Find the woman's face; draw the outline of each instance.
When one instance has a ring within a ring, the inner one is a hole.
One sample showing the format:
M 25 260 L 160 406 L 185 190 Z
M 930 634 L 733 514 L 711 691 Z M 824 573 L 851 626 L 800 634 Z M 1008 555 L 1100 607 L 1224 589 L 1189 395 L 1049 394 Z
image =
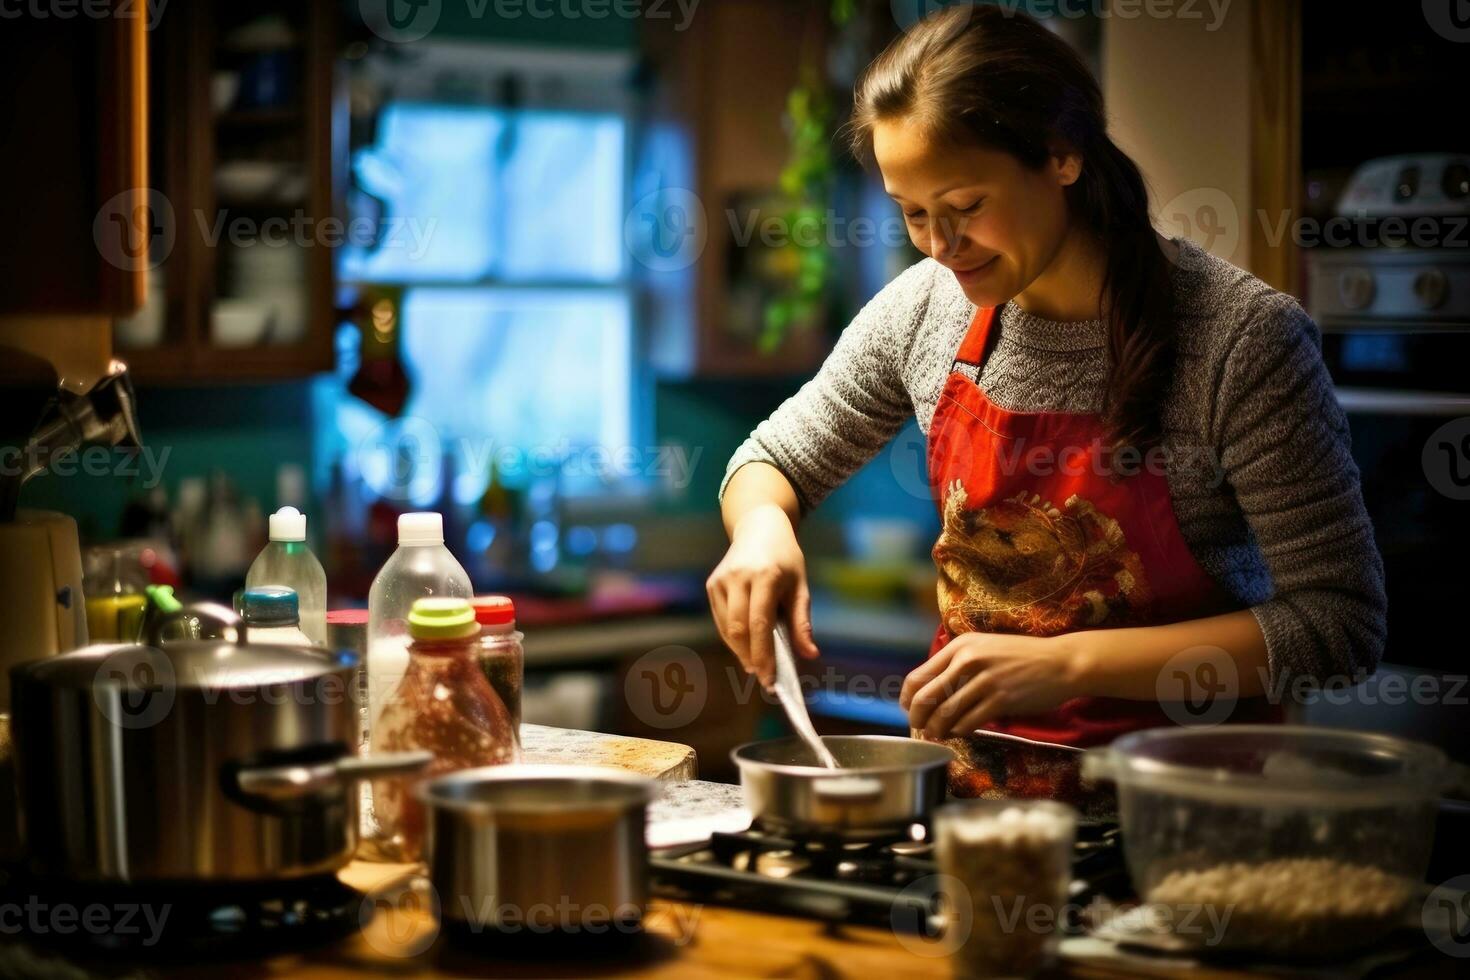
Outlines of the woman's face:
M 872 143 L 886 191 L 900 205 L 911 241 L 921 251 L 952 271 L 968 299 L 977 306 L 993 307 L 1013 299 L 1033 285 L 1050 266 L 1066 238 L 1069 224 L 1064 190 L 1080 176 L 1081 159 L 1074 155 L 1052 157 L 1038 170 L 1030 170 L 1008 153 L 975 146 L 958 146 L 937 142 L 914 124 L 901 119 L 875 124 Z

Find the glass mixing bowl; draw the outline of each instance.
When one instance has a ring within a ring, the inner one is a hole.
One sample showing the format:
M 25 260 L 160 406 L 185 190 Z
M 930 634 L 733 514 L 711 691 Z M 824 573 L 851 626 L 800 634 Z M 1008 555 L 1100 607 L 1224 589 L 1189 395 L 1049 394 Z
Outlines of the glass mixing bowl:
M 1109 746 L 1089 749 L 1083 760 L 1084 778 L 1116 782 L 1123 844 L 1135 890 L 1161 914 L 1172 934 L 1200 945 L 1295 955 L 1332 954 L 1369 944 L 1393 929 L 1422 894 L 1440 796 L 1467 773 L 1435 748 L 1386 735 L 1283 725 L 1225 725 L 1208 728 L 1151 729 L 1126 735 Z

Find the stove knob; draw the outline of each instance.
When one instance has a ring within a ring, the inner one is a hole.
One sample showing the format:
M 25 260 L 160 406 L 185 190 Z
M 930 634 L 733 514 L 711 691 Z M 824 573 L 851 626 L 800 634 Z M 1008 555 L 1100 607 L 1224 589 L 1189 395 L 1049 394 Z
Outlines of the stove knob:
M 1441 269 L 1428 269 L 1420 272 L 1415 278 L 1413 284 L 1413 293 L 1421 309 L 1432 310 L 1442 306 L 1448 294 L 1448 278 Z
M 1362 310 L 1372 303 L 1375 292 L 1375 282 L 1371 273 L 1363 269 L 1351 269 L 1343 272 L 1339 278 L 1339 295 L 1344 305 L 1350 310 Z

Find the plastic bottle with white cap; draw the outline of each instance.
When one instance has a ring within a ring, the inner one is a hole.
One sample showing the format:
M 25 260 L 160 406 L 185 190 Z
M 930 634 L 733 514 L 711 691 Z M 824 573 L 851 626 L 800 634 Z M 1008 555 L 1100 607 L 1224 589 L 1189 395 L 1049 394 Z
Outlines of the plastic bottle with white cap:
M 369 747 L 372 729 L 403 677 L 409 662 L 409 616 L 416 601 L 425 598 L 472 598 L 473 590 L 467 573 L 444 544 L 442 515 L 434 512 L 402 513 L 398 519 L 398 546 L 374 578 L 369 594 L 366 638 L 365 703 L 362 713 L 362 748 Z M 361 784 L 360 830 L 363 841 L 374 841 L 379 835 L 371 783 Z M 364 857 L 375 857 L 371 847 L 363 850 Z
M 384 701 L 397 686 L 408 663 L 408 617 L 416 600 L 431 597 L 470 599 L 473 594 L 469 576 L 444 543 L 442 515 L 433 511 L 401 514 L 398 519 L 398 546 L 374 579 L 369 593 L 366 643 L 368 711 L 365 718 L 368 730 L 381 712 Z
M 246 574 L 245 587 L 249 589 L 266 586 L 282 586 L 293 590 L 297 593 L 301 631 L 313 644 L 326 645 L 328 641 L 326 618 L 327 583 L 323 566 L 306 544 L 306 516 L 295 507 L 284 506 L 269 517 L 269 542 L 255 559 Z

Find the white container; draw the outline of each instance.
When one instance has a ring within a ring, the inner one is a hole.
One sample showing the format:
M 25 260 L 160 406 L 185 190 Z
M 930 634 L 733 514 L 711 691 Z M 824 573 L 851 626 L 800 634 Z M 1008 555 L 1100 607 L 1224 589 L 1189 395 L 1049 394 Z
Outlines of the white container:
M 367 711 L 364 744 L 372 723 L 381 712 L 383 700 L 398 686 L 408 663 L 408 616 L 416 599 L 428 597 L 450 597 L 472 599 L 473 593 L 468 575 L 443 542 L 443 520 L 439 513 L 401 514 L 398 520 L 399 545 L 372 582 L 368 604 L 369 613 L 366 642 Z
M 323 566 L 306 544 L 306 517 L 294 507 L 283 507 L 269 518 L 269 542 L 252 563 L 246 575 L 245 584 L 247 589 L 270 585 L 289 588 L 297 592 L 301 631 L 313 645 L 327 645 L 326 605 L 327 583 Z

